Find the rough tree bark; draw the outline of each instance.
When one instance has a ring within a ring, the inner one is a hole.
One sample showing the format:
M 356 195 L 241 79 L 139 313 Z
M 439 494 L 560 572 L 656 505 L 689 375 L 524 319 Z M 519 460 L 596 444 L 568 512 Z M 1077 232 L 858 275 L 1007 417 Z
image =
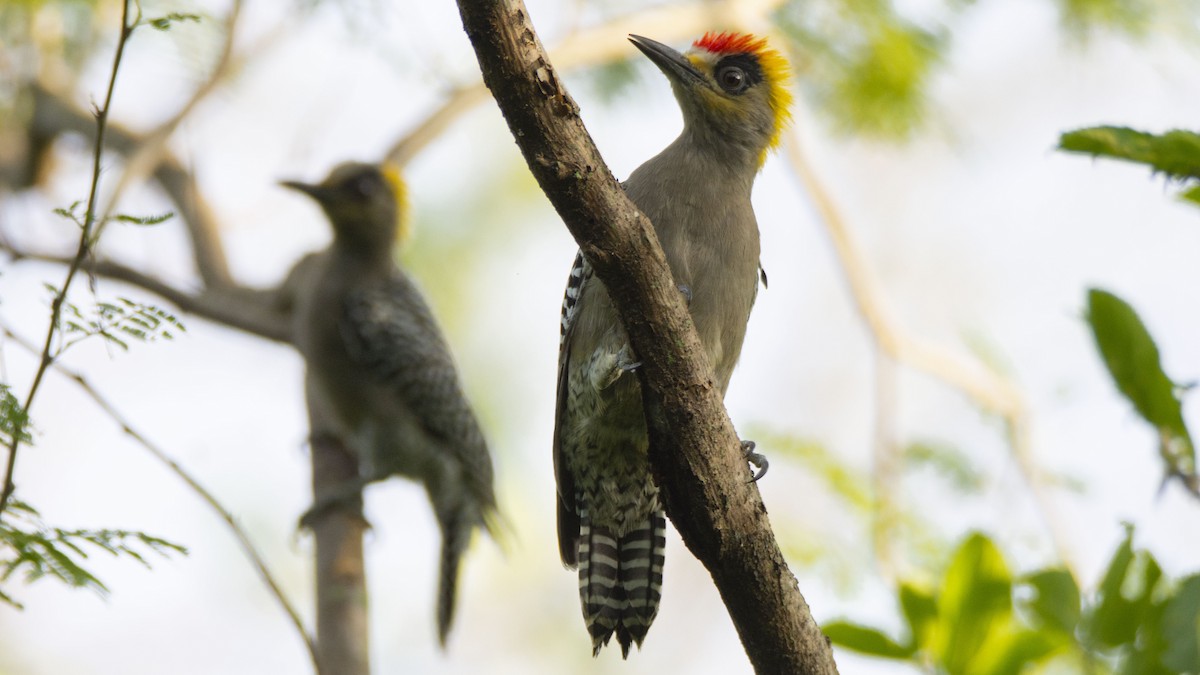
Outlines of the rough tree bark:
M 816 624 L 773 536 L 757 487 L 749 482 L 739 440 L 725 410 L 703 350 L 676 287 L 651 224 L 626 197 L 584 128 L 576 105 L 559 80 L 520 0 L 457 0 L 462 21 L 475 50 L 485 82 L 495 98 L 530 169 L 609 291 L 642 367 L 638 369 L 650 433 L 652 471 L 665 499 L 667 512 L 690 550 L 709 569 L 757 673 L 829 674 L 837 672 L 829 643 Z

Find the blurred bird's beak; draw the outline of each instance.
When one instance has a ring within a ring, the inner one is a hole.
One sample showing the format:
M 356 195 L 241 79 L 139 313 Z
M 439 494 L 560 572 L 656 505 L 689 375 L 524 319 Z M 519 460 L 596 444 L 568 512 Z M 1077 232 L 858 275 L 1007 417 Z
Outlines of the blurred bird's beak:
M 669 78 L 682 84 L 695 85 L 706 81 L 704 75 L 681 53 L 664 44 L 648 38 L 636 35 L 629 35 L 628 39 L 646 56 Z
M 295 181 L 286 180 L 288 181 L 280 181 L 280 185 L 303 193 L 308 195 L 320 203 L 324 203 L 327 199 L 329 195 L 329 189 L 323 185 L 316 185 Z

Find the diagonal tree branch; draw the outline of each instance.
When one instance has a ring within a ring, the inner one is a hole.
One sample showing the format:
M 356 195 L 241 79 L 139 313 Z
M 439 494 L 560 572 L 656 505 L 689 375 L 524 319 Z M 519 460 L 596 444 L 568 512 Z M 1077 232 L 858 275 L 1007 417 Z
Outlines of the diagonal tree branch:
M 127 283 L 165 299 L 182 311 L 277 342 L 291 343 L 291 303 L 298 285 L 309 269 L 312 258 L 308 256 L 297 263 L 280 286 L 268 289 L 253 289 L 235 286 L 214 288 L 194 293 L 190 293 L 138 270 L 114 261 L 103 259 L 87 259 L 82 264 L 81 269 L 90 274 Z M 0 251 L 7 251 L 15 261 L 29 260 L 62 264 L 71 263 L 70 257 L 21 250 L 6 242 L 0 240 Z
M 577 107 L 560 82 L 520 0 L 481 1 L 459 0 L 460 14 L 479 61 L 484 80 L 494 96 L 532 172 L 609 291 L 637 355 L 651 443 L 650 461 L 670 517 L 690 549 L 710 572 L 757 673 L 836 673 L 829 642 L 818 628 L 777 545 L 756 487 L 748 482 L 739 442 L 724 407 L 705 355 L 650 223 L 624 195 L 582 124 Z

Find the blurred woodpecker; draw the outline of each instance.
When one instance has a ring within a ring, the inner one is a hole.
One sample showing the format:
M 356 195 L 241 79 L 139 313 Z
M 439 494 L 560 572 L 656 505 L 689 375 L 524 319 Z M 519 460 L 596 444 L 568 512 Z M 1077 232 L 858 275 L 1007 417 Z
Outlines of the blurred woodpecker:
M 315 185 L 289 181 L 282 184 L 315 198 L 332 224 L 334 242 L 311 263 L 314 269 L 299 296 L 295 328 L 296 343 L 306 362 L 306 390 L 314 437 L 332 435 L 357 453 L 361 477 L 316 503 L 304 518 L 310 522 L 335 503 L 357 498 L 368 483 L 399 474 L 423 482 L 442 535 L 437 603 L 438 637 L 444 646 L 453 616 L 459 563 L 475 528 L 490 522 L 496 511 L 492 466 L 486 442 L 461 388 L 449 349 L 431 312 L 415 285 L 393 261 L 393 247 L 407 233 L 403 181 L 394 169 L 359 163 L 346 163 L 336 167 L 324 181 Z
M 788 68 L 785 59 L 762 39 L 742 34 L 710 33 L 697 40 L 685 55 L 645 37 L 630 36 L 629 40 L 667 76 L 683 114 L 684 130 L 667 148 L 635 170 L 623 185 L 628 195 L 653 224 L 677 283 L 688 301 L 690 313 L 722 393 L 726 391 L 740 353 L 759 278 L 759 234 L 750 198 L 754 179 L 789 118 Z M 583 256 L 578 254 L 568 280 L 562 311 L 554 453 L 560 557 L 567 567 L 578 567 L 581 605 L 596 655 L 615 633 L 625 658 L 634 641 L 641 647 L 660 601 L 665 545 L 665 515 L 648 464 L 648 440 L 639 383 L 627 373 L 638 366 L 606 289 Z M 746 443 L 747 458 L 764 468 L 765 463 Z

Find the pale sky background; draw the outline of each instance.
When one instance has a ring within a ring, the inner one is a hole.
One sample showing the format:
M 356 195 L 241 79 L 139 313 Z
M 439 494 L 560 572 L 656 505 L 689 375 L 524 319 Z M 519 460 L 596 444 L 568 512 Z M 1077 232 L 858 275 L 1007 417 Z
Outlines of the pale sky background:
M 1087 286 L 1099 284 L 1133 303 L 1159 341 L 1168 373 L 1185 382 L 1200 377 L 1200 299 L 1193 273 L 1200 244 L 1200 210 L 1182 203 L 1144 168 L 1055 153 L 1062 130 L 1109 122 L 1154 131 L 1194 126 L 1200 103 L 1196 49 L 1165 38 L 1140 44 L 1102 33 L 1084 46 L 1066 41 L 1047 0 L 991 0 L 970 10 L 933 88 L 934 113 L 921 135 L 902 146 L 833 135 L 824 119 L 799 111 L 799 129 L 822 177 L 864 247 L 891 314 L 908 330 L 963 353 L 980 341 L 1003 363 L 1031 405 L 1034 455 L 1041 470 L 1080 481 L 1086 492 L 1046 487 L 1070 559 L 1088 586 L 1096 581 L 1129 520 L 1170 575 L 1200 570 L 1200 506 L 1174 485 L 1162 492 L 1153 435 L 1108 381 L 1081 315 Z M 504 550 L 481 538 L 468 556 L 450 652 L 438 652 L 432 623 L 436 532 L 421 489 L 395 479 L 368 492 L 372 659 L 378 673 L 749 673 L 749 664 L 707 574 L 672 533 L 661 610 L 642 651 L 623 664 L 613 648 L 594 661 L 579 613 L 574 574 L 562 570 L 556 554 L 550 457 L 558 308 L 575 244 L 525 172 L 505 125 L 490 102 L 458 122 L 407 169 L 418 230 L 403 258 L 425 271 L 467 260 L 454 252 L 484 246 L 470 264 L 422 281 L 434 301 L 493 446 L 502 503 L 515 532 Z M 20 494 L 56 526 L 135 528 L 187 545 L 192 555 L 143 567 L 98 554 L 89 562 L 113 592 L 106 600 L 50 582 L 6 585 L 27 609 L 0 608 L 0 674 L 311 673 L 307 654 L 223 526 L 199 500 L 60 376 L 50 375 L 35 405 L 36 447 L 24 449 L 18 469 Z M 236 277 L 253 284 L 274 284 L 298 256 L 327 242 L 329 229 L 314 205 L 274 184 L 282 178 L 316 179 L 344 159 L 373 159 L 438 103 L 443 76 L 464 82 L 476 68 L 452 2 L 378 4 L 382 18 L 349 26 L 333 8 L 324 8 L 201 106 L 173 140 L 221 217 Z M 114 352 L 95 342 L 75 348 L 65 359 L 218 496 L 249 530 L 289 595 L 312 623 L 311 540 L 293 529 L 309 498 L 301 361 L 292 350 L 184 316 L 189 333 L 177 341 Z M 727 402 L 735 424 L 815 440 L 864 473 L 869 469 L 873 411 L 872 350 L 823 228 L 784 160 L 769 159 L 754 192 L 771 288 L 761 294 Z M 995 422 L 935 380 L 901 367 L 897 424 L 901 441 L 932 440 L 955 446 L 987 477 L 983 493 L 964 497 L 927 472 L 912 473 L 897 490 L 952 542 L 974 527 L 994 534 L 1019 572 L 1053 562 L 1052 544 Z M 843 616 L 900 631 L 891 593 L 870 567 L 864 526 L 798 462 L 778 457 L 760 487 L 775 526 L 799 548 L 829 550 L 825 559 L 792 563 L 819 621 Z M 608 105 L 578 72 L 565 77 L 613 171 L 622 178 L 676 135 L 680 119 L 665 80 L 648 64 L 639 64 L 637 83 Z M 198 80 L 205 58 L 181 47 L 201 43 L 186 25 L 171 33 L 138 32 L 130 47 L 116 96 L 113 119 L 142 129 L 174 111 Z M 73 227 L 48 213 L 85 193 L 83 152 L 63 152 L 67 167 L 48 195 L 11 201 L 0 210 L 0 228 L 28 247 L 66 251 Z M 184 285 L 194 283 L 182 229 L 169 223 L 154 229 L 112 227 L 103 246 L 107 253 Z M 0 317 L 39 339 L 49 310 L 42 282 L 60 283 L 62 268 L 26 263 L 2 267 Z M 566 18 L 554 0 L 530 0 L 530 13 L 548 45 L 565 29 Z M 281 19 L 274 4 L 250 2 L 239 41 L 249 43 Z M 23 393 L 32 375 L 32 358 L 6 343 L 1 378 Z M 838 652 L 842 673 L 895 672 L 894 667 Z M 123 209 L 134 214 L 162 211 L 160 197 L 143 189 Z M 87 79 L 98 98 L 110 59 L 106 52 Z M 155 299 L 102 280 L 100 294 Z M 1200 406 L 1192 396 L 1184 416 L 1200 425 Z M 91 301 L 80 283 L 76 301 Z

